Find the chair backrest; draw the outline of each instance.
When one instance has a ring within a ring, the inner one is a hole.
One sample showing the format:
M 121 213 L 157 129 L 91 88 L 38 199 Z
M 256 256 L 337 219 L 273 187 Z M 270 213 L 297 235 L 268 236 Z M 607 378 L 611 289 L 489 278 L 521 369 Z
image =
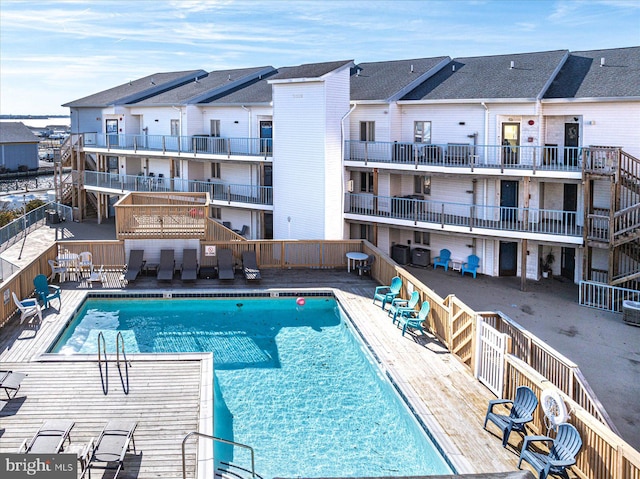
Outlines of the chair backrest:
M 241 231 L 240 230 L 240 235 L 243 236 L 247 234 L 249 230 L 249 226 L 247 225 L 243 225 Z
M 417 291 L 413 291 L 408 302 L 407 303 L 407 307 L 411 308 L 415 308 L 419 300 L 419 292 Z
M 515 418 L 519 418 L 532 417 L 534 412 L 538 405 L 538 400 L 533 390 L 527 386 L 519 386 L 516 391 L 516 395 L 513 402 L 513 407 L 511 408 L 510 417 Z
M 90 252 L 81 252 L 79 255 L 79 259 L 82 265 L 83 264 L 91 264 L 92 262 L 92 253 Z
M 402 279 L 398 276 L 394 276 L 396 277 L 393 277 L 389 287 L 390 292 L 393 293 L 397 294 L 399 293 L 402 286 Z
M 48 281 L 46 276 L 42 274 L 38 274 L 34 279 L 33 282 L 36 292 L 40 294 L 41 293 L 48 294 L 49 290 L 49 288 Z
M 375 255 L 368 255 L 366 262 L 367 267 L 368 266 L 372 266 L 375 260 Z
M 426 300 L 422 303 L 420 311 L 418 313 L 418 319 L 420 322 L 425 321 L 430 311 L 430 303 Z
M 478 256 L 474 255 L 469 255 L 468 258 L 467 263 L 467 267 L 473 269 L 478 267 L 480 260 Z
M 217 254 L 219 259 L 217 260 L 219 268 L 233 268 L 233 254 L 230 249 L 222 248 L 218 248 Z
M 16 296 L 15 292 L 11 292 L 14 302 L 16 305 L 20 310 L 20 311 L 24 311 L 25 309 L 25 308 L 21 303 L 17 296 Z
M 439 257 L 440 255 L 440 261 L 449 260 L 451 256 L 451 251 L 447 249 L 441 249 L 440 252 Z
M 129 260 L 128 264 L 130 268 L 141 268 L 143 260 L 144 252 L 144 250 L 139 250 L 135 249 L 137 250 L 131 250 L 129 254 Z
M 164 250 L 161 250 L 160 265 L 161 270 L 162 269 L 166 269 L 172 266 L 174 262 L 174 250 L 170 249 L 163 249 Z
M 197 268 L 197 253 L 196 249 L 183 249 L 183 267 L 191 269 Z
M 256 255 L 255 251 L 251 250 L 246 250 L 242 252 L 242 257 L 243 265 L 244 267 L 258 269 Z
M 574 461 L 582 446 L 582 440 L 576 428 L 572 425 L 568 423 L 562 423 L 557 426 L 557 433 L 549 453 L 549 456 L 554 459 L 565 461 Z

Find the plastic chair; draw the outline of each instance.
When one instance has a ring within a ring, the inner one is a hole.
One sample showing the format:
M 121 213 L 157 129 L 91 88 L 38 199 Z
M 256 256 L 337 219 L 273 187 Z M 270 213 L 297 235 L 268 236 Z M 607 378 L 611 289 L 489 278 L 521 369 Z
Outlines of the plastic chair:
M 446 271 L 448 270 L 449 262 L 450 262 L 451 254 L 450 250 L 446 249 L 441 249 L 440 252 L 439 256 L 435 257 L 434 260 L 434 270 L 435 268 L 436 270 L 437 266 L 442 266 L 445 270 Z
M 363 262 L 357 265 L 356 266 L 359 276 L 363 276 L 363 274 L 368 273 L 370 276 L 373 264 L 375 260 L 375 256 L 373 255 L 368 255 L 367 259 Z
M 20 311 L 21 315 L 20 323 L 22 324 L 26 319 L 37 316 L 42 323 L 42 314 L 40 306 L 36 299 L 27 299 L 20 301 L 13 291 L 12 294 L 14 302 Z
M 469 255 L 467 261 L 467 262 L 463 263 L 461 267 L 461 274 L 463 277 L 466 271 L 472 274 L 475 279 L 480 260 L 478 256 L 474 255 Z
M 91 273 L 93 266 L 92 252 L 83 252 L 79 253 L 78 268 L 80 275 L 85 268 Z
M 59 282 L 63 283 L 66 279 L 66 275 L 68 271 L 67 267 L 62 266 L 57 262 L 53 260 L 48 260 L 48 262 L 51 268 L 52 272 L 52 279 L 55 279 L 55 275 L 58 274 L 59 276 Z
M 428 301 L 424 301 L 421 306 L 420 310 L 416 313 L 415 311 L 411 312 L 407 310 L 408 311 L 401 312 L 398 317 L 398 324 L 403 326 L 402 333 L 403 337 L 408 327 L 409 328 L 418 329 L 424 335 L 424 331 L 422 327 L 422 323 L 426 320 L 430 311 L 430 304 Z
M 525 436 L 518 464 L 519 470 L 523 460 L 527 462 L 535 469 L 538 474 L 539 479 L 546 479 L 549 474 L 560 475 L 568 479 L 567 468 L 576 463 L 576 457 L 582 446 L 582 440 L 576 428 L 572 425 L 568 423 L 562 423 L 558 425 L 558 430 L 555 439 L 545 436 Z M 549 453 L 537 452 L 530 449 L 530 445 L 535 442 L 551 442 Z
M 379 286 L 375 288 L 374 296 L 373 301 L 374 305 L 376 300 L 380 300 L 382 309 L 384 309 L 386 304 L 391 302 L 400 292 L 402 285 L 402 279 L 396 275 L 392 280 L 389 286 Z
M 34 278 L 33 282 L 37 295 L 43 303 L 44 308 L 48 308 L 50 301 L 57 298 L 59 301 L 59 305 L 58 310 L 61 306 L 61 289 L 59 286 L 48 284 L 47 277 L 41 273 Z
M 499 399 L 489 401 L 488 409 L 486 414 L 483 428 L 486 429 L 487 422 L 490 421 L 497 425 L 502 431 L 503 435 L 502 446 L 506 447 L 510 434 L 513 430 L 520 431 L 525 431 L 525 424 L 533 420 L 533 414 L 538 405 L 538 400 L 532 389 L 526 386 L 519 386 L 516 391 L 515 400 Z M 494 412 L 493 408 L 500 404 L 506 405 L 511 404 L 510 410 L 508 415 Z
M 394 324 L 399 313 L 403 311 L 415 311 L 415 307 L 420 299 L 418 291 L 413 291 L 410 297 L 407 301 L 406 299 L 395 298 L 391 301 L 389 310 L 388 315 L 391 315 L 393 312 L 393 322 Z

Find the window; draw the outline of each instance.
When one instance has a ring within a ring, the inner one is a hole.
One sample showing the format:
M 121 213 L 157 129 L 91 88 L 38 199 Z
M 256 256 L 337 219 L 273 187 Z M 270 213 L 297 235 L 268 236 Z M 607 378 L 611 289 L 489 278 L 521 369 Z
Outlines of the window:
M 179 120 L 177 119 L 171 119 L 170 122 L 170 127 L 171 131 L 170 132 L 171 136 L 179 136 L 180 134 L 180 129 Z
M 111 173 L 117 173 L 119 172 L 118 163 L 118 157 L 114 156 L 107 156 L 107 170 Z
M 431 143 L 431 121 L 414 121 L 414 143 Z
M 373 172 L 366 173 L 368 172 L 360 172 L 360 192 L 366 192 L 373 193 L 374 190 L 373 185 L 374 181 L 373 180 Z
M 180 163 L 179 161 L 175 161 L 174 164 L 174 177 L 179 178 L 180 176 Z
M 414 233 L 414 242 L 415 244 L 428 245 L 430 244 L 430 232 L 416 231 Z
M 221 136 L 220 127 L 220 120 L 210 120 L 210 135 L 213 137 L 219 137 Z
M 375 141 L 375 122 L 371 121 L 360 122 L 360 141 Z
M 221 178 L 221 172 L 220 174 L 221 168 L 221 164 L 218 162 L 212 162 L 211 165 L 211 178 Z
M 414 193 L 419 194 L 426 195 L 430 195 L 431 181 L 431 176 L 414 176 Z
M 360 235 L 359 239 L 364 239 L 370 241 L 371 241 L 372 235 L 372 227 L 369 225 L 364 224 L 360 224 Z
M 211 217 L 211 218 L 216 219 L 221 219 L 221 208 L 219 207 L 210 207 L 209 209 Z

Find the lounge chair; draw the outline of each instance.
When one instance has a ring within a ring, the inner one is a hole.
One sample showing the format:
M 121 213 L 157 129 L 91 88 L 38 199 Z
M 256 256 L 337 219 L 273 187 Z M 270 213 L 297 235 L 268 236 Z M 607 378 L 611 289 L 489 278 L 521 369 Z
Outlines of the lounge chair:
M 447 272 L 451 256 L 451 251 L 447 249 L 441 249 L 440 252 L 439 256 L 435 257 L 434 260 L 434 269 L 438 268 L 436 267 L 438 266 L 442 266 Z
M 413 311 L 406 310 L 400 313 L 397 318 L 398 324 L 402 326 L 402 337 L 408 328 L 418 329 L 424 335 L 424 331 L 422 325 L 427 318 L 430 311 L 430 302 L 424 300 L 419 311 Z
M 42 321 L 42 312 L 38 300 L 34 298 L 30 298 L 20 301 L 14 292 L 11 292 L 14 302 L 20 311 L 21 313 L 20 323 L 22 324 L 24 321 L 30 318 L 34 318 L 37 316 L 41 324 Z
M 181 267 L 181 281 L 194 281 L 197 279 L 198 273 L 199 268 L 197 258 L 197 249 L 183 249 L 183 259 Z
M 74 425 L 74 422 L 70 420 L 46 420 L 36 433 L 30 440 L 25 439 L 17 452 L 20 453 L 43 454 L 56 454 L 63 451 L 65 441 L 71 442 L 70 432 Z
M 117 469 L 113 477 L 115 479 L 124 467 L 124 463 L 125 455 L 132 443 L 134 452 L 136 453 L 135 446 L 134 433 L 138 423 L 134 421 L 110 421 L 104 428 L 95 444 L 91 444 L 90 456 L 88 461 L 89 479 L 91 476 L 91 468 L 104 469 Z
M 557 426 L 557 433 L 555 439 L 545 436 L 525 436 L 518 464 L 519 470 L 523 460 L 529 463 L 536 470 L 539 479 L 546 479 L 549 474 L 560 475 L 568 479 L 566 469 L 576 463 L 576 457 L 582 446 L 582 440 L 576 428 L 572 425 L 568 423 L 562 423 Z M 548 453 L 537 452 L 530 449 L 530 445 L 535 442 L 549 442 L 551 445 Z
M 129 282 L 132 282 L 136 280 L 138 275 L 140 274 L 145 263 L 143 258 L 144 254 L 144 250 L 131 250 L 129 256 L 129 261 L 127 265 L 127 270 L 124 276 L 124 279 Z
M 218 278 L 222 280 L 232 280 L 235 278 L 234 267 L 233 252 L 229 249 L 222 249 L 218 248 L 217 252 L 218 272 Z
M 61 306 L 61 288 L 56 285 L 52 285 L 48 284 L 47 276 L 40 274 L 35 277 L 33 281 L 36 293 L 39 298 L 43 303 L 44 309 L 48 308 L 50 301 L 57 298 L 59 301 L 59 305 L 58 310 Z
M 17 372 L 9 371 L 0 371 L 0 388 L 4 390 L 9 400 L 15 397 L 19 390 L 22 382 L 26 376 L 26 374 Z M 13 390 L 13 395 L 9 394 Z
M 391 301 L 389 310 L 388 315 L 393 314 L 393 322 L 394 324 L 399 313 L 403 311 L 415 311 L 415 307 L 420 299 L 418 291 L 413 291 L 409 299 L 405 299 L 395 298 Z
M 247 250 L 242 252 L 243 273 L 247 281 L 257 281 L 261 280 L 261 274 L 257 264 L 256 255 L 255 251 L 251 250 Z
M 475 279 L 480 260 L 478 256 L 474 255 L 469 255 L 467 261 L 468 262 L 463 263 L 461 267 L 461 273 L 463 277 L 466 271 L 472 274 Z
M 504 448 L 508 444 L 509 436 L 512 431 L 525 431 L 525 424 L 533 420 L 533 414 L 538 405 L 538 400 L 532 389 L 526 386 L 519 386 L 516 391 L 515 400 L 499 399 L 489 401 L 488 409 L 486 414 L 483 428 L 486 429 L 487 422 L 490 421 L 497 425 L 501 430 L 503 434 L 502 444 Z M 493 408 L 499 404 L 506 405 L 511 404 L 510 410 L 508 415 L 494 412 Z
M 392 278 L 391 282 L 389 286 L 379 286 L 375 288 L 374 296 L 373 301 L 374 305 L 376 300 L 380 300 L 382 309 L 384 309 L 386 304 L 391 302 L 400 292 L 402 285 L 402 279 L 397 276 Z
M 158 267 L 157 276 L 158 281 L 171 281 L 173 278 L 175 269 L 174 250 L 164 249 L 161 252 L 160 262 Z

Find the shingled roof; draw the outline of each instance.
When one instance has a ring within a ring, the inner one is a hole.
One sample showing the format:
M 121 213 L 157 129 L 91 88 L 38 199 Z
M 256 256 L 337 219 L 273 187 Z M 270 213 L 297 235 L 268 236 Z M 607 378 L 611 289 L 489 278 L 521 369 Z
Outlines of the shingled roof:
M 447 64 L 451 57 L 444 56 L 439 57 L 367 63 L 361 63 L 352 69 L 350 84 L 352 101 L 394 101 L 410 91 Z
M 305 64 L 297 66 L 279 69 L 278 73 L 269 79 L 269 81 L 273 81 L 299 79 L 315 79 L 320 78 L 325 75 L 342 67 L 353 64 L 353 60 L 345 60 L 341 61 Z
M 21 143 L 38 143 L 39 141 L 38 137 L 26 126 L 21 122 L 0 122 L 0 144 Z
M 468 100 L 515 99 L 532 101 L 541 98 L 550 83 L 568 56 L 568 50 L 559 50 L 555 51 L 462 58 L 455 58 L 450 63 L 411 92 L 402 98 L 402 100 L 453 100 L 457 99 Z
M 544 96 L 545 99 L 564 98 L 614 98 L 629 97 L 640 98 L 640 47 L 625 48 L 576 52 L 571 52 L 566 62 Z
M 196 77 L 206 76 L 207 72 L 203 70 L 191 70 L 188 71 L 156 73 L 100 92 L 62 105 L 64 107 L 104 107 L 119 104 L 125 104 L 141 100 L 183 84 L 194 81 Z

